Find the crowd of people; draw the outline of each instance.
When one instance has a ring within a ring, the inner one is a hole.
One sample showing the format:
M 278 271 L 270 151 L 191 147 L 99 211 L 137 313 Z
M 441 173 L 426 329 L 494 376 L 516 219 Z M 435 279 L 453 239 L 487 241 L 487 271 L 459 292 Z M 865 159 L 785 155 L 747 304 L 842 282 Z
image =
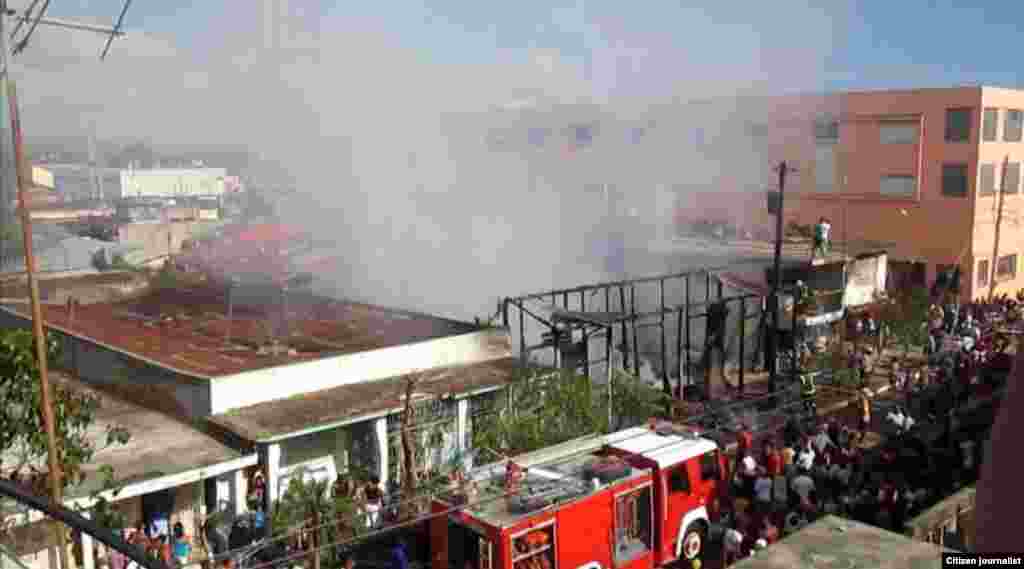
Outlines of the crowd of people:
M 191 562 L 193 549 L 191 539 L 186 533 L 182 522 L 176 522 L 170 536 L 165 533 L 156 534 L 149 528 L 142 524 L 135 528 L 123 530 L 123 537 L 126 542 L 139 548 L 148 557 L 162 561 L 168 567 L 183 567 Z M 137 563 L 115 549 L 110 549 L 108 556 L 98 565 L 106 565 L 111 569 L 140 569 Z
M 758 449 L 752 447 L 752 434 L 744 427 L 738 432 L 736 459 L 731 470 L 731 490 L 717 505 L 719 523 L 715 526 L 722 546 L 723 563 L 727 565 L 773 543 L 825 514 L 839 515 L 902 533 L 905 523 L 940 498 L 977 476 L 979 446 L 972 436 L 966 436 L 955 452 L 938 451 L 912 430 L 904 431 L 877 450 L 869 450 L 864 443 L 865 434 L 836 420 L 820 422 L 815 432 L 803 432 L 793 423 L 780 438 L 764 440 Z

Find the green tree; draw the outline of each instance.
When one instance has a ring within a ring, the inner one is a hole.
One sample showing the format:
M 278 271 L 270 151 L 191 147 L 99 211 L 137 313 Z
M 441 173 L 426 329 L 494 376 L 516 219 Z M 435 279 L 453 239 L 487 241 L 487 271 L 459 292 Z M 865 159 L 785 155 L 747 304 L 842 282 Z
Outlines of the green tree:
M 23 254 L 23 235 L 20 223 L 16 219 L 12 218 L 7 220 L 0 220 L 0 266 L 4 265 L 11 259 L 20 258 Z
M 641 423 L 650 417 L 663 414 L 668 399 L 661 390 L 650 386 L 631 375 L 620 371 L 613 374 L 611 399 L 613 424 L 609 425 L 608 401 L 609 395 L 606 386 L 594 386 L 587 377 L 567 372 L 531 371 L 508 386 L 506 405 L 486 421 L 474 421 L 473 448 L 509 455 L 527 452 L 590 434 L 606 432 Z
M 323 560 L 332 565 L 336 560 L 335 548 L 320 549 L 323 545 L 349 539 L 357 536 L 365 530 L 365 522 L 351 496 L 337 494 L 328 482 L 320 481 L 300 475 L 291 479 L 284 493 L 275 505 L 272 527 L 280 535 L 294 532 L 300 528 L 308 532 L 309 539 L 303 544 L 310 552 L 314 567 L 320 567 Z M 335 523 L 327 523 L 332 519 Z
M 0 474 L 5 478 L 16 480 L 31 487 L 38 495 L 48 495 L 47 440 L 43 417 L 41 388 L 33 334 L 25 330 L 2 330 L 0 334 L 0 401 L 4 402 L 0 416 Z M 95 394 L 74 390 L 59 382 L 52 382 L 51 389 L 55 425 L 57 453 L 62 487 L 67 488 L 86 481 L 85 466 L 91 462 L 96 452 L 106 446 L 126 443 L 131 436 L 125 429 L 112 425 L 107 425 L 105 441 L 97 442 L 87 432 L 95 420 L 100 401 Z M 51 336 L 47 337 L 49 360 L 54 362 L 59 354 L 59 343 Z M 101 476 L 112 477 L 112 468 L 100 468 Z
M 900 290 L 883 302 L 882 320 L 888 331 L 890 338 L 903 349 L 902 361 L 906 362 L 912 347 L 925 345 L 928 338 L 927 323 L 930 300 L 925 290 L 921 288 L 909 288 L 904 290 Z

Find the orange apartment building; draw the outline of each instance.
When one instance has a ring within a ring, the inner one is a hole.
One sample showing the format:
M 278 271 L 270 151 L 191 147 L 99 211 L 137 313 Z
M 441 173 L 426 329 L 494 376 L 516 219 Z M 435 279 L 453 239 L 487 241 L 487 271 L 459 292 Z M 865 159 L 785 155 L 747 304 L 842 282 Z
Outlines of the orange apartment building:
M 904 284 L 931 284 L 939 270 L 960 263 L 962 296 L 973 299 L 986 297 L 994 280 L 996 293 L 1014 293 L 1024 286 L 1021 261 L 1024 256 L 1024 200 L 1021 194 L 1021 163 L 1024 159 L 1024 91 L 985 87 L 965 87 L 894 91 L 854 92 L 818 97 L 812 102 L 804 97 L 788 99 L 772 112 L 775 130 L 772 158 L 788 160 L 799 169 L 787 185 L 785 223 L 814 224 L 821 216 L 831 219 L 834 241 L 870 240 L 896 244 L 890 251 L 893 273 Z M 813 135 L 808 134 L 809 113 L 813 113 Z M 803 135 L 794 134 L 793 123 L 799 123 Z

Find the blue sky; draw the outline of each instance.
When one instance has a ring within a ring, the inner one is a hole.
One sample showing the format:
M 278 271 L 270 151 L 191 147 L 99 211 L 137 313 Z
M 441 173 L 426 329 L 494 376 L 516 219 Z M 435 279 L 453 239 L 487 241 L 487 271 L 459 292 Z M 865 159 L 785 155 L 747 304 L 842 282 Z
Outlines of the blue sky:
M 373 2 L 291 2 L 306 8 L 311 17 L 318 12 L 335 16 L 373 18 L 433 61 L 482 63 L 501 57 L 522 57 L 528 45 L 559 49 L 566 56 L 586 58 L 590 50 L 587 23 L 603 19 L 617 21 L 633 35 L 670 35 L 679 48 L 702 51 L 702 56 L 729 61 L 742 58 L 759 44 L 814 49 L 825 63 L 824 86 L 880 87 L 910 79 L 935 84 L 990 82 L 1013 85 L 1021 82 L 1022 59 L 1019 55 L 1024 38 L 1024 2 L 1009 0 L 964 1 L 948 0 L 863 0 L 856 2 L 762 2 L 763 8 L 730 9 L 727 2 L 708 2 L 701 8 L 699 2 L 549 2 L 542 0 L 522 0 L 515 2 L 380 0 Z M 239 18 L 257 2 L 193 2 L 191 7 L 178 2 L 136 0 L 126 23 L 131 27 L 174 36 L 184 45 L 213 32 L 211 24 L 222 25 L 226 3 Z M 116 15 L 118 1 L 102 0 L 54 1 L 53 15 Z M 796 29 L 803 20 L 820 25 L 824 18 L 832 19 L 831 40 L 820 37 L 821 30 Z M 754 3 L 732 2 L 736 6 Z
M 534 96 L 570 99 L 591 96 L 706 97 L 738 93 L 748 87 L 761 92 L 824 91 L 984 84 L 1024 88 L 1021 51 L 1024 41 L 1024 5 L 1020 0 L 775 0 L 767 3 L 754 0 L 646 0 L 630 3 L 619 0 L 520 0 L 513 2 L 454 0 L 288 0 L 287 19 L 306 43 L 302 55 L 314 64 L 298 63 L 300 56 L 266 45 L 266 14 L 286 0 L 135 0 L 126 22 L 130 39 L 116 43 L 111 57 L 101 65 L 97 59 L 103 38 L 49 28 L 21 60 L 37 71 L 24 71 L 26 117 L 58 133 L 88 116 L 103 116 L 104 129 L 190 139 L 200 124 L 206 136 L 252 138 L 250 117 L 269 103 L 301 115 L 309 129 L 322 129 L 324 112 L 368 109 L 387 114 L 398 107 L 426 120 L 430 108 L 481 108 L 485 105 L 528 103 Z M 51 16 L 113 22 L 124 0 L 52 0 Z M 191 123 L 150 111 L 160 106 L 189 107 Z M 341 126 L 370 116 L 362 110 L 355 117 L 336 118 Z M 62 96 L 71 84 L 75 98 Z M 12 0 L 17 8 L 32 0 Z M 409 98 L 409 86 L 421 86 Z
M 819 88 L 880 88 L 913 84 L 935 85 L 990 83 L 1008 86 L 1022 85 L 1020 48 L 1024 43 L 1024 2 L 1012 0 L 901 0 L 736 2 L 657 1 L 631 3 L 609 0 L 578 2 L 531 0 L 508 2 L 457 0 L 379 0 L 372 2 L 290 0 L 294 11 L 302 10 L 310 23 L 322 16 L 363 19 L 374 22 L 429 61 L 441 63 L 479 63 L 526 59 L 530 48 L 557 49 L 564 58 L 582 62 L 590 70 L 593 56 L 609 39 L 604 32 L 612 28 L 631 45 L 658 37 L 656 51 L 700 60 L 709 65 L 732 65 L 758 52 L 797 53 L 821 66 L 813 72 Z M 202 45 L 255 11 L 257 0 L 182 2 L 135 0 L 127 21 L 128 27 L 173 37 L 178 45 Z M 51 9 L 54 16 L 116 16 L 120 0 L 55 0 Z

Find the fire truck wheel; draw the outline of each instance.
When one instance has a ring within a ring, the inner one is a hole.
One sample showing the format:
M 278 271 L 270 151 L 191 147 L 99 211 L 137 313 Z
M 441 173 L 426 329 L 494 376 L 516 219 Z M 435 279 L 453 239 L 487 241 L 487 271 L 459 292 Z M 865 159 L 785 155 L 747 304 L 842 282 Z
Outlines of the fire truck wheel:
M 691 561 L 700 557 L 703 550 L 705 535 L 702 526 L 698 523 L 694 523 L 689 526 L 686 531 L 682 541 L 682 556 L 686 561 Z

